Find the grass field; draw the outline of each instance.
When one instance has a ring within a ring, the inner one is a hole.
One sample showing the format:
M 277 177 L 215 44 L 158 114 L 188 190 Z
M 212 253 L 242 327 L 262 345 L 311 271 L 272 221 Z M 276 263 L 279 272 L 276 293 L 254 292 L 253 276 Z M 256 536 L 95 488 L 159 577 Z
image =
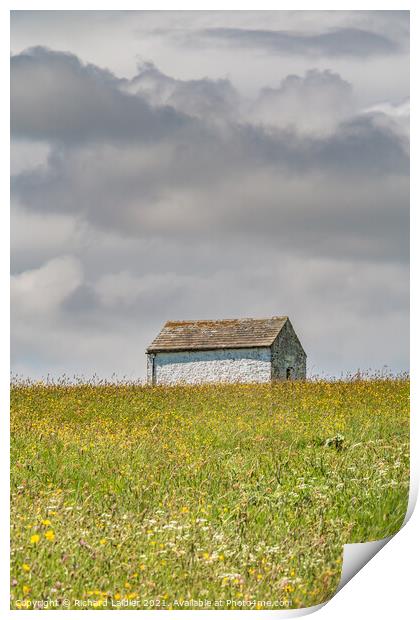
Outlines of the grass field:
M 400 528 L 406 511 L 409 481 L 409 382 L 405 378 L 340 382 L 291 382 L 275 385 L 151 388 L 131 385 L 13 385 L 11 390 L 12 608 L 34 607 L 49 599 L 51 607 L 72 608 L 190 608 L 198 603 L 221 609 L 301 607 L 320 603 L 333 595 L 340 578 L 343 543 L 372 540 L 394 533 Z

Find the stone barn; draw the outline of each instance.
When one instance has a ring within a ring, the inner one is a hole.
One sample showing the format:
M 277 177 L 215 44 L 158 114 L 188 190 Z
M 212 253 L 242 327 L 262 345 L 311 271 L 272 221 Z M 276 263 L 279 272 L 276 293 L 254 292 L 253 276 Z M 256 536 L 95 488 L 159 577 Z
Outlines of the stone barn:
M 147 349 L 147 382 L 152 385 L 171 385 L 179 383 L 193 384 L 226 382 L 233 383 L 263 383 L 277 380 L 298 379 L 306 379 L 306 354 L 287 316 L 262 319 L 249 318 L 226 320 L 168 321 Z

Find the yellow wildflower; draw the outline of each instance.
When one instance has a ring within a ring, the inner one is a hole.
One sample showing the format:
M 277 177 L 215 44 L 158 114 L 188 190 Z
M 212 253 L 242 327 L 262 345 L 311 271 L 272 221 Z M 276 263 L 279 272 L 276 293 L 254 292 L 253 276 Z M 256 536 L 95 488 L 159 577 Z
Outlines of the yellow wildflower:
M 31 568 L 29 564 L 24 563 L 22 566 L 22 568 L 25 572 L 29 572 Z
M 55 535 L 53 531 L 54 530 L 48 530 L 45 534 L 45 538 L 49 541 L 53 541 L 55 539 Z
M 33 544 L 35 544 L 39 542 L 40 538 L 41 537 L 37 534 L 35 534 L 31 536 L 30 541 Z

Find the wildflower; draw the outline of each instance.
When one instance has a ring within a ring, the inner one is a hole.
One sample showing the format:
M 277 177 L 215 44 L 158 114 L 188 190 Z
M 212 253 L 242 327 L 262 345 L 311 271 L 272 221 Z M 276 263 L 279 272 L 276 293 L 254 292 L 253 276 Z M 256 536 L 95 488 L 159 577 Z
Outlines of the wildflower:
M 107 541 L 105 540 L 107 539 L 103 538 L 99 541 L 100 543 L 100 545 L 105 545 Z
M 23 588 L 23 592 L 24 594 L 28 594 L 31 590 L 31 589 L 28 585 L 24 585 Z
M 24 563 L 22 566 L 22 568 L 25 572 L 29 572 L 31 568 L 29 564 Z
M 181 513 L 187 513 L 189 512 L 189 508 L 185 506 L 184 505 L 181 509 Z
M 42 525 L 47 526 L 51 526 L 51 521 L 49 519 L 45 519 L 41 521 Z
M 37 534 L 35 534 L 31 536 L 30 541 L 33 544 L 35 544 L 39 542 L 40 538 L 41 537 Z
M 55 538 L 55 534 L 54 534 L 53 530 L 49 530 L 45 533 L 45 537 L 47 540 L 52 542 Z
M 113 598 L 118 601 L 119 600 L 121 599 L 121 594 L 117 592 L 118 593 L 115 593 Z

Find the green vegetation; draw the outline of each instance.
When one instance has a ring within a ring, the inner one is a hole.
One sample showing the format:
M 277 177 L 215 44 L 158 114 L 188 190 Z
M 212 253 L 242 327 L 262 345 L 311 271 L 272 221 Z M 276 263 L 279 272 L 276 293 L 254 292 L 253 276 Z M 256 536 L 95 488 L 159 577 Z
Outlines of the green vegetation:
M 190 608 L 200 599 L 211 608 L 243 608 L 298 607 L 315 605 L 332 596 L 340 580 L 343 543 L 378 539 L 398 531 L 405 516 L 409 483 L 409 381 L 405 378 L 326 382 L 290 382 L 272 385 L 153 388 L 131 385 L 12 385 L 11 398 L 12 459 L 11 478 L 12 500 L 12 608 L 37 606 L 36 601 L 52 600 L 49 606 L 103 608 L 128 607 Z

